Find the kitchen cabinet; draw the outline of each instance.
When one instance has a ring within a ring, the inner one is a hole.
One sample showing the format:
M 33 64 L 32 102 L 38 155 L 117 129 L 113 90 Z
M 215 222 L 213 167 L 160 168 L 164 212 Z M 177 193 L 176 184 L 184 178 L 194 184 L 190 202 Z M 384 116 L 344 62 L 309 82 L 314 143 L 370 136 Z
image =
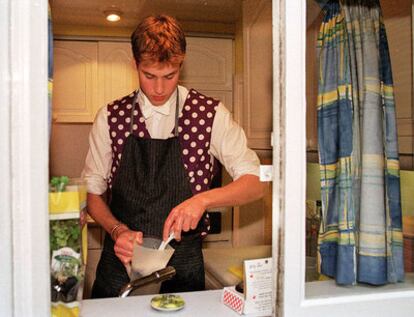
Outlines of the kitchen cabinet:
M 102 105 L 130 92 L 138 87 L 138 80 L 135 69 L 135 65 L 129 43 L 121 42 L 77 41 L 67 41 L 55 40 L 54 45 L 54 75 L 53 118 L 55 122 L 60 123 L 68 122 L 77 123 L 93 122 L 96 112 Z
M 187 37 L 187 53 L 180 76 L 180 84 L 189 88 L 193 88 L 208 96 L 221 100 L 228 109 L 233 113 L 233 40 L 224 38 Z
M 414 114 L 412 102 L 413 76 L 413 69 L 412 30 L 413 26 L 412 22 L 412 1 L 408 0 L 388 1 L 380 0 L 387 37 L 393 75 L 395 101 L 399 151 L 400 155 L 400 165 L 402 169 L 414 169 Z
M 306 100 L 307 104 L 306 115 L 306 147 L 307 151 L 317 152 L 318 147 L 317 130 L 317 106 L 318 84 L 318 63 L 317 50 L 316 46 L 319 29 L 322 21 L 321 10 L 319 4 L 315 1 L 311 0 L 307 2 L 307 20 L 306 43 L 307 50 L 306 51 Z M 310 161 L 315 162 L 319 161 L 317 155 L 311 158 L 307 157 Z
M 96 43 L 98 52 L 98 80 L 99 102 L 97 106 L 98 108 L 120 97 L 130 93 L 138 87 L 138 74 L 137 76 L 135 61 L 131 50 L 131 46 L 129 42 L 112 42 L 100 41 Z
M 271 149 L 270 143 L 272 127 L 272 100 L 273 82 L 272 77 L 273 73 L 272 52 L 272 2 L 265 0 L 247 0 L 243 2 L 243 46 L 244 60 L 243 71 L 244 75 L 243 92 L 243 100 L 241 112 L 242 124 L 245 130 L 249 146 L 254 149 Z
M 237 119 L 244 129 L 248 142 L 249 147 L 255 150 L 259 157 L 262 164 L 272 164 L 272 149 L 271 144 L 273 96 L 272 79 L 273 75 L 272 52 L 272 3 L 268 1 L 245 0 L 243 4 L 243 21 L 242 25 L 243 41 L 243 73 L 242 78 L 238 74 L 235 76 L 234 91 Z M 267 194 L 261 199 L 251 203 L 233 208 L 233 247 L 251 246 L 272 243 L 272 184 L 267 183 Z
M 91 122 L 94 118 L 98 101 L 98 55 L 96 43 L 92 42 L 76 41 L 54 41 L 54 79 L 53 102 L 53 120 L 56 122 Z
M 267 182 L 265 185 L 265 193 L 264 197 L 256 201 L 240 206 L 235 206 L 233 209 L 233 247 L 243 247 L 260 245 L 272 243 L 272 182 Z M 265 158 L 261 157 L 260 160 L 262 165 L 271 165 L 273 161 L 269 158 Z
M 100 258 L 103 246 L 104 236 L 104 230 L 98 224 L 93 221 L 88 216 L 88 250 L 87 263 L 85 271 L 84 287 L 83 292 L 83 298 L 90 298 L 93 283 L 95 279 L 96 268 Z
M 115 99 L 125 95 L 136 89 L 139 85 L 136 68 L 129 41 L 108 41 L 54 40 L 54 83 L 53 106 L 53 118 L 55 123 L 92 123 L 99 108 Z M 187 37 L 187 54 L 180 78 L 180 84 L 184 85 L 189 88 L 194 88 L 207 95 L 221 100 L 229 110 L 233 112 L 233 40 L 226 38 L 207 38 Z

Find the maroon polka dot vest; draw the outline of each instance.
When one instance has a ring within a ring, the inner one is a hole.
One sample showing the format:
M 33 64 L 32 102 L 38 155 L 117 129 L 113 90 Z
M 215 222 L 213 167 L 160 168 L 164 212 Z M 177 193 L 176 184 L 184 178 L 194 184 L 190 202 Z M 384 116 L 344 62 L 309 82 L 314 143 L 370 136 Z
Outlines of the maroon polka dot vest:
M 193 195 L 207 190 L 210 188 L 211 181 L 217 169 L 216 159 L 210 154 L 210 146 L 212 126 L 214 118 L 219 101 L 205 96 L 192 89 L 190 89 L 178 121 L 178 137 L 181 148 L 184 167 L 187 172 L 188 178 Z M 146 128 L 145 121 L 138 103 L 135 109 L 132 117 L 131 115 L 132 105 L 136 92 L 134 92 L 129 95 L 115 101 L 107 105 L 109 130 L 111 140 L 112 152 L 112 163 L 110 176 L 108 180 L 108 185 L 110 189 L 114 179 L 122 157 L 123 146 L 130 133 L 131 116 L 133 119 L 133 134 L 142 138 L 151 138 Z

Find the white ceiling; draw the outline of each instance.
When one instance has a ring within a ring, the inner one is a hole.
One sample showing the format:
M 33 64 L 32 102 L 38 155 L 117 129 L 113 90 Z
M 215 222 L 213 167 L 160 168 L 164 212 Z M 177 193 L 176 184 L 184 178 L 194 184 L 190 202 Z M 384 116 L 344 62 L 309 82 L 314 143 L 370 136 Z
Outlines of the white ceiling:
M 144 17 L 151 14 L 164 13 L 174 16 L 181 22 L 192 22 L 221 23 L 232 24 L 239 19 L 240 13 L 241 0 L 50 0 L 52 10 L 53 20 L 54 24 L 83 26 L 106 27 L 111 26 L 131 28 L 135 27 L 140 20 Z M 115 8 L 123 12 L 122 19 L 115 24 L 106 21 L 103 12 L 111 8 Z

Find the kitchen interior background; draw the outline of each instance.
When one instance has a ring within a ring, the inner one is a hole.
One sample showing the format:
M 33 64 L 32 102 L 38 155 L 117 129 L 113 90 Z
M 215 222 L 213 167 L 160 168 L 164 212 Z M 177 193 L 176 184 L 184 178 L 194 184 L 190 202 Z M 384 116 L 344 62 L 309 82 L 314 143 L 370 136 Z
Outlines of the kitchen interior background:
M 188 37 L 187 55 L 180 81 L 185 86 L 195 88 L 206 94 L 220 99 L 233 114 L 236 121 L 244 127 L 251 147 L 258 153 L 262 164 L 271 164 L 270 133 L 272 129 L 272 9 L 270 0 L 226 1 L 215 0 L 201 1 L 195 0 L 175 1 L 165 0 L 145 1 L 128 0 L 122 1 L 100 0 L 85 1 L 77 0 L 52 0 L 51 4 L 54 39 L 53 118 L 50 151 L 50 175 L 80 176 L 88 148 L 88 136 L 96 111 L 107 103 L 136 89 L 138 82 L 129 42 L 130 35 L 141 18 L 153 13 L 166 13 L 175 16 L 181 23 Z M 207 274 L 211 271 L 214 276 L 207 278 L 207 288 L 221 287 L 232 274 L 226 269 L 241 257 L 249 257 L 253 254 L 271 256 L 271 191 L 269 182 L 269 193 L 264 199 L 242 207 L 213 209 L 220 228 L 216 228 L 216 233 L 209 235 L 205 243 L 205 258 Z M 88 261 L 86 273 L 85 297 L 88 297 L 96 266 L 100 253 L 104 234 L 99 226 L 91 221 L 88 226 Z M 121 20 L 115 23 L 106 22 L 104 11 L 115 9 L 121 12 Z M 214 250 L 220 247 L 231 247 L 235 256 L 217 256 Z M 227 173 L 223 171 L 222 183 L 229 182 Z
M 193 87 L 222 100 L 245 130 L 251 147 L 257 152 L 263 164 L 271 164 L 270 134 L 272 129 L 272 85 L 271 0 L 199 1 L 195 0 L 175 1 L 166 0 L 140 1 L 128 0 L 115 2 L 122 14 L 120 22 L 112 24 L 104 19 L 104 12 L 110 9 L 114 2 L 108 0 L 94 0 L 86 2 L 78 0 L 51 0 L 54 37 L 54 59 L 53 121 L 50 154 L 50 175 L 66 175 L 79 178 L 88 147 L 88 135 L 97 109 L 114 99 L 124 95 L 136 88 L 137 82 L 128 40 L 137 22 L 143 17 L 151 13 L 163 12 L 176 16 L 189 36 L 188 56 L 181 81 L 186 87 Z M 413 271 L 414 207 L 414 197 L 410 194 L 414 189 L 414 156 L 412 88 L 412 0 L 381 1 L 388 38 L 393 69 L 397 109 L 400 156 L 402 172 L 402 192 L 406 257 L 406 271 Z M 238 254 L 256 252 L 269 254 L 271 241 L 271 186 L 269 182 L 269 194 L 262 200 L 245 206 L 216 210 L 221 212 L 221 232 L 210 236 L 204 247 L 210 250 L 230 247 Z M 308 164 L 307 201 L 320 200 L 316 118 L 317 72 L 316 39 L 321 20 L 321 9 L 314 0 L 308 0 L 307 39 L 307 159 Z M 89 244 L 85 296 L 88 297 L 89 288 L 100 252 L 103 234 L 99 226 L 90 222 L 88 240 Z M 235 254 L 225 257 L 207 251 L 206 262 L 207 274 L 212 273 L 210 288 L 223 286 L 219 283 L 228 277 L 229 258 Z M 307 280 L 317 279 L 314 254 L 309 250 L 307 260 Z M 223 182 L 229 181 L 224 171 Z

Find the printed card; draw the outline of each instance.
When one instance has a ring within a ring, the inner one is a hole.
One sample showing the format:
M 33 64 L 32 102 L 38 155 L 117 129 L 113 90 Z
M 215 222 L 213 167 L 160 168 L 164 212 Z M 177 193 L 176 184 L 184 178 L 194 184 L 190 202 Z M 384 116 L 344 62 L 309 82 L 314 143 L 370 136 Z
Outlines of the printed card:
M 272 258 L 262 258 L 264 259 L 248 260 L 244 261 L 244 279 L 245 287 L 244 285 L 245 295 L 244 314 L 253 314 L 256 316 L 270 316 L 272 313 Z

